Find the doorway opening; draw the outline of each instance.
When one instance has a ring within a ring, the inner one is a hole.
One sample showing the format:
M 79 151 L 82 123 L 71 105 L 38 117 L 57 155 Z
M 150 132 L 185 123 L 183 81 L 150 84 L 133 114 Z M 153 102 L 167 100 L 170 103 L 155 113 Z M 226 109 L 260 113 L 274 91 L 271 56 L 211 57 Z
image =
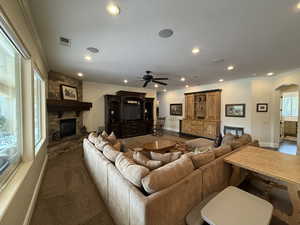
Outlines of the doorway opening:
M 284 153 L 296 155 L 297 153 L 297 143 L 298 131 L 299 109 L 299 89 L 297 85 L 291 85 L 285 86 L 280 88 L 280 95 L 281 99 L 280 108 L 280 140 L 279 151 Z

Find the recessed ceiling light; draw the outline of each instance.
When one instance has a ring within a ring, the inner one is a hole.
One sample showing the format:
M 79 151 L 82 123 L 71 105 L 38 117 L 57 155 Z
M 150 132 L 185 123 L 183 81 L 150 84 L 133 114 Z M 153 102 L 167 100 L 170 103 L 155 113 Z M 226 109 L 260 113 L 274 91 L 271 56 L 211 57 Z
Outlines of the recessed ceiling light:
M 165 89 L 163 89 L 163 92 L 167 92 L 167 90 Z
M 160 30 L 159 33 L 158 33 L 161 38 L 168 38 L 172 36 L 174 32 L 172 31 L 174 30 L 168 29 L 162 29 L 164 30 Z
M 83 75 L 83 73 L 79 72 L 77 75 L 80 77 L 84 76 Z
M 88 55 L 87 54 L 84 58 L 86 59 L 84 60 L 91 61 L 92 59 L 92 57 Z
M 234 70 L 235 67 L 232 65 L 231 65 L 227 67 L 228 72 L 229 71 Z
M 267 73 L 268 76 L 273 76 L 275 74 L 272 72 Z
M 185 77 L 181 77 L 180 81 L 181 80 L 183 82 L 187 79 Z
M 296 6 L 297 9 L 300 10 L 300 1 Z
M 219 79 L 219 82 L 224 82 L 224 79 Z
M 126 85 L 128 82 L 128 80 L 125 79 L 124 82 Z
M 155 84 L 154 87 L 157 88 L 158 88 L 158 84 Z
M 185 85 L 186 88 L 189 88 L 189 85 Z
M 200 49 L 196 47 L 195 46 L 192 50 L 193 55 L 194 54 L 198 54 L 200 51 Z
M 120 8 L 116 5 L 112 4 L 108 4 L 110 5 L 107 5 L 106 10 L 107 8 L 108 13 L 114 16 L 115 16 L 119 15 L 120 11 Z

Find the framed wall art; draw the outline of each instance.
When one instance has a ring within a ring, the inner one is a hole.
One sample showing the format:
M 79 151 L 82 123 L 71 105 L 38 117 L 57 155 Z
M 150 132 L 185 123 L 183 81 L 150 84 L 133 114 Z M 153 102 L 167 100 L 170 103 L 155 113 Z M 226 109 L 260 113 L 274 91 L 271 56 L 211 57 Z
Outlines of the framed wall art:
M 61 87 L 61 92 L 62 100 L 70 100 L 77 101 L 78 99 L 77 88 L 75 87 L 70 86 L 62 84 L 60 87 Z
M 245 111 L 246 109 L 246 104 L 226 104 L 225 107 L 225 116 L 228 117 L 245 117 L 246 113 Z
M 266 103 L 257 103 L 256 111 L 259 112 L 268 112 L 268 104 Z
M 177 116 L 182 116 L 182 104 L 170 104 L 170 115 Z

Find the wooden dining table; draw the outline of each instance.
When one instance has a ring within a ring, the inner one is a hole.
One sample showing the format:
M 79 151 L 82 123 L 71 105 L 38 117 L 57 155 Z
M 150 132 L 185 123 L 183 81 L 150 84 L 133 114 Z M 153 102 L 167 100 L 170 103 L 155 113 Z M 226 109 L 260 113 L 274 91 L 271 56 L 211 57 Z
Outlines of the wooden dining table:
M 277 180 L 281 181 L 287 189 L 291 203 L 293 207 L 293 211 L 291 215 L 288 215 L 278 210 L 274 210 L 276 216 L 286 222 L 290 225 L 300 225 L 300 156 L 296 155 L 290 155 L 271 150 L 250 146 L 246 146 L 246 147 L 238 151 L 231 154 L 224 159 L 226 163 L 230 163 L 233 167 L 233 172 L 230 181 L 230 185 L 238 185 L 245 178 L 248 173 L 254 172 L 271 178 Z

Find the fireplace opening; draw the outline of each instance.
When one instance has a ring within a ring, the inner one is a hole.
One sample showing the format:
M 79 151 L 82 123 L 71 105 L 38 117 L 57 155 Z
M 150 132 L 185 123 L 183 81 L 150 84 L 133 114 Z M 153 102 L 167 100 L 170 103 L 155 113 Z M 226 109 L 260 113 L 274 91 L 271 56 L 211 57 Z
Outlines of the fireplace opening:
M 69 136 L 76 135 L 76 119 L 63 119 L 65 120 L 60 120 L 60 134 L 61 138 Z

